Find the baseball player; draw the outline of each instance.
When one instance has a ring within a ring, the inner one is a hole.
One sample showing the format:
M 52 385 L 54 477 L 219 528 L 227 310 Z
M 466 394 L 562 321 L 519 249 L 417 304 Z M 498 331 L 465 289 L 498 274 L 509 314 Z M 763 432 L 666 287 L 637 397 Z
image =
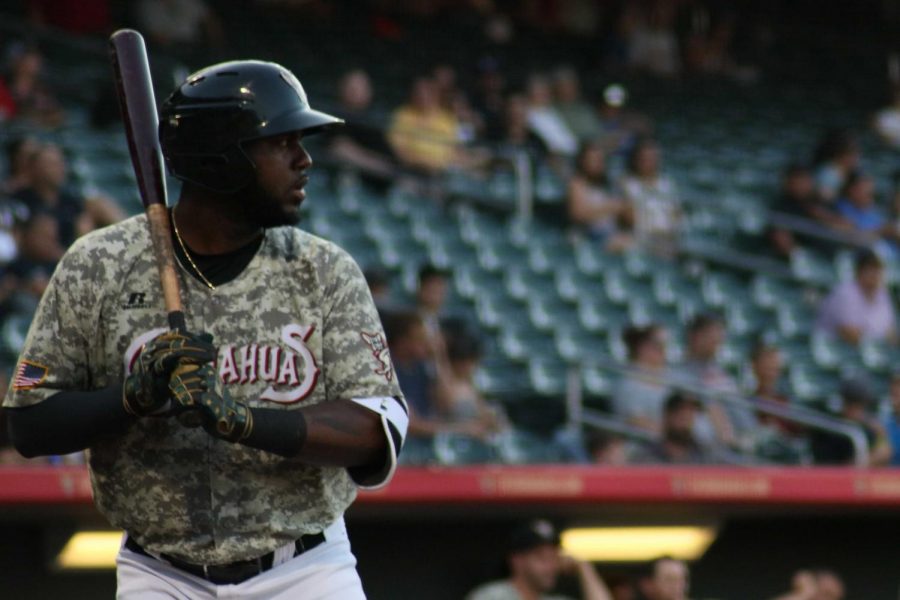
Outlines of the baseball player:
M 26 456 L 69 453 L 87 448 L 96 505 L 109 521 L 126 532 L 118 558 L 118 598 L 130 599 L 241 597 L 245 598 L 364 599 L 342 516 L 360 487 L 383 486 L 393 473 L 408 425 L 407 408 L 398 388 L 376 311 L 360 269 L 343 249 L 295 228 L 312 160 L 302 146 L 303 137 L 340 124 L 341 120 L 311 109 L 297 77 L 275 63 L 237 60 L 194 72 L 166 101 L 161 109 L 160 140 L 169 171 L 184 182 L 180 198 L 170 215 L 188 330 L 167 331 L 165 310 L 144 215 L 79 238 L 60 263 L 42 299 L 5 400 L 13 443 Z

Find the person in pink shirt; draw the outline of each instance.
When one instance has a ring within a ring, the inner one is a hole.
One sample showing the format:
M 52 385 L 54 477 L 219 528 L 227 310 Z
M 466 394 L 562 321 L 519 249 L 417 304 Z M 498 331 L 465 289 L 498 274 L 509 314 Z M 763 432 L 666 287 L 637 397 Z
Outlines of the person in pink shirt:
M 856 257 L 854 278 L 838 284 L 821 304 L 816 325 L 817 329 L 833 335 L 851 344 L 856 344 L 863 340 L 886 340 L 892 343 L 897 343 L 896 318 L 889 294 L 884 282 L 884 265 L 881 258 L 872 250 L 864 250 Z

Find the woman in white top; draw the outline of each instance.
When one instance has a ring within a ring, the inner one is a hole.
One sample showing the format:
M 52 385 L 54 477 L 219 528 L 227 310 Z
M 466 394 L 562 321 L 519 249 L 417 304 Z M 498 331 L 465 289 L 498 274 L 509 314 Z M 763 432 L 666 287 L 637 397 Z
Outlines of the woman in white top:
M 633 240 L 627 229 L 632 219 L 631 207 L 622 198 L 612 192 L 606 172 L 605 154 L 601 146 L 595 142 L 585 142 L 580 148 L 575 160 L 575 172 L 568 183 L 567 210 L 570 223 L 585 231 L 590 237 L 600 240 L 606 250 L 613 251 L 620 251 L 630 246 Z
M 672 180 L 660 172 L 660 149 L 654 140 L 642 140 L 635 145 L 629 155 L 627 163 L 627 174 L 620 183 L 624 198 L 629 203 L 634 214 L 634 231 L 638 246 L 657 255 L 672 256 L 677 249 L 677 245 L 681 212 L 675 186 Z

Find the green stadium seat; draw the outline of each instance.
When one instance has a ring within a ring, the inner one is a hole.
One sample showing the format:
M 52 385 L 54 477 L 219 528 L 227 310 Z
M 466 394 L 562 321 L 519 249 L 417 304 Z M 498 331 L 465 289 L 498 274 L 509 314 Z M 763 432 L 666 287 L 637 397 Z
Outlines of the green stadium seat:
M 495 441 L 495 445 L 500 458 L 505 464 L 525 464 L 558 463 L 563 459 L 560 450 L 553 441 L 533 433 L 520 429 L 511 428 L 502 432 Z
M 556 351 L 563 360 L 573 364 L 584 361 L 596 361 L 608 356 L 608 342 L 606 336 L 602 334 L 588 332 L 577 326 L 562 326 L 556 329 L 555 333 Z
M 560 298 L 571 303 L 577 303 L 581 298 L 596 297 L 605 297 L 602 278 L 594 275 L 588 275 L 579 270 L 572 265 L 562 264 L 555 270 L 555 289 Z
M 601 366 L 588 364 L 582 367 L 581 372 L 581 379 L 583 394 L 593 397 L 609 397 L 614 386 L 615 378 L 609 371 Z
M 426 438 L 414 436 L 409 436 L 405 441 L 398 462 L 400 465 L 413 466 L 423 466 L 436 463 L 438 461 L 432 438 Z
M 802 283 L 819 287 L 831 287 L 836 281 L 836 272 L 828 259 L 814 251 L 804 248 L 796 248 L 791 256 L 790 265 L 794 277 Z
M 701 282 L 701 290 L 704 301 L 710 306 L 718 308 L 723 308 L 728 305 L 741 301 L 747 297 L 746 287 L 742 281 L 735 275 L 731 273 L 717 272 L 709 272 L 702 277 Z
M 762 274 L 757 274 L 752 280 L 750 288 L 751 296 L 755 304 L 762 308 L 772 310 L 783 304 L 797 304 L 803 302 L 803 289 L 796 283 Z
M 575 245 L 575 264 L 581 272 L 590 275 L 601 275 L 605 273 L 607 269 L 618 267 L 622 267 L 624 261 L 621 256 L 605 252 L 600 248 L 598 243 L 590 240 L 583 240 Z
M 529 269 L 520 265 L 513 265 L 508 268 L 503 279 L 507 290 L 511 297 L 524 302 L 530 298 L 536 296 L 544 296 L 554 293 L 553 279 L 548 276 L 536 274 Z
M 586 331 L 597 333 L 621 327 L 628 322 L 628 315 L 624 308 L 611 304 L 606 298 L 588 297 L 578 300 L 578 317 L 579 321 Z
M 776 312 L 776 320 L 779 334 L 785 339 L 789 340 L 808 335 L 812 328 L 814 320 L 812 310 L 808 306 L 801 304 L 782 304 L 777 307 Z
M 554 329 L 564 323 L 570 323 L 577 322 L 577 316 L 574 310 L 557 297 L 550 287 L 550 294 L 534 294 L 528 300 L 528 313 L 532 324 L 538 329 L 552 335 Z
M 453 433 L 441 432 L 435 435 L 433 445 L 435 454 L 439 463 L 447 466 L 460 465 L 481 464 L 495 462 L 498 458 L 495 449 L 486 442 L 470 436 Z
M 529 361 L 529 378 L 532 388 L 538 393 L 545 396 L 561 399 L 565 396 L 568 383 L 568 376 L 570 368 L 565 362 L 550 358 L 542 358 Z
M 480 324 L 488 328 L 497 329 L 508 324 L 529 324 L 527 311 L 525 307 L 504 295 L 496 295 L 484 294 L 475 297 L 476 310 Z

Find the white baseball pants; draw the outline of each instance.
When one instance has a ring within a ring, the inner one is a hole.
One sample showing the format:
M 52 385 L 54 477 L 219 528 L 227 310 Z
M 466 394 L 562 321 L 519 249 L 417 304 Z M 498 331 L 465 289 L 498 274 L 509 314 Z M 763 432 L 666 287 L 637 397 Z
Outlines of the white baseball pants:
M 221 599 L 266 600 L 366 600 L 356 567 L 356 559 L 352 553 L 343 518 L 325 529 L 325 541 L 316 547 L 237 585 L 217 585 L 172 566 L 163 561 L 136 553 L 122 547 L 117 557 L 117 600 L 198 600 Z

